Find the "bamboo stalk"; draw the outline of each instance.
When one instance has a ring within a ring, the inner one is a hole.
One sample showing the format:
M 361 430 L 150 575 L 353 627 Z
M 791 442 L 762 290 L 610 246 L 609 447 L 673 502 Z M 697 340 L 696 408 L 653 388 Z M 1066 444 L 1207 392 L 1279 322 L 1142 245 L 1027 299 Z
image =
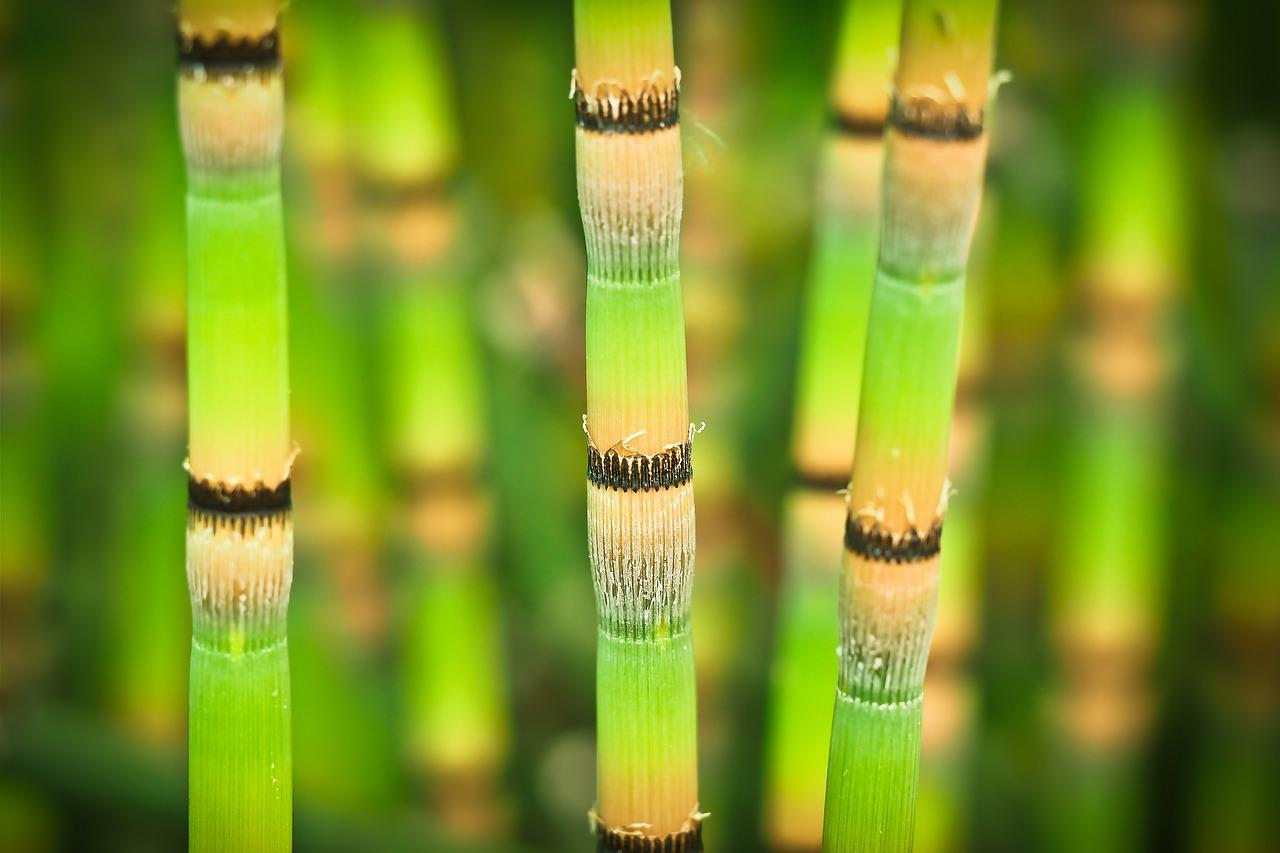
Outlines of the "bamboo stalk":
M 189 492 L 187 572 L 193 615 L 189 736 L 189 842 L 191 851 L 291 849 L 292 805 L 288 654 L 286 616 L 292 573 L 292 524 L 289 476 L 293 453 L 289 427 L 286 292 L 279 164 L 283 101 L 275 3 L 268 0 L 184 0 L 179 9 L 179 111 L 187 172 L 188 282 Z
M 576 0 L 574 87 L 578 188 L 587 248 L 587 352 L 588 524 L 598 620 L 597 699 L 597 802 L 593 817 L 601 849 L 692 850 L 701 848 L 697 777 L 695 688 L 690 623 L 694 542 L 691 442 L 678 246 L 682 190 L 678 112 L 679 71 L 674 64 L 669 4 L 664 0 Z
M 845 535 L 845 557 L 840 596 L 840 667 L 829 762 L 824 850 L 903 850 L 911 848 L 919 757 L 923 682 L 936 606 L 941 529 L 947 494 L 947 452 L 956 377 L 965 269 L 980 195 L 986 150 L 983 124 L 995 18 L 995 0 L 960 0 L 939 4 L 908 0 L 889 126 L 879 258 L 871 300 L 858 425 Z
M 783 849 L 816 849 L 821 845 L 825 780 L 831 729 L 830 685 L 837 677 L 837 568 L 840 562 L 838 540 L 843 521 L 843 500 L 837 492 L 848 481 L 851 449 L 857 425 L 863 349 L 875 265 L 884 128 L 901 19 L 901 0 L 852 0 L 846 3 L 831 94 L 832 114 L 824 145 L 812 279 L 804 316 L 792 452 L 798 483 L 786 499 L 784 564 L 770 702 L 767 753 L 766 823 L 769 840 Z

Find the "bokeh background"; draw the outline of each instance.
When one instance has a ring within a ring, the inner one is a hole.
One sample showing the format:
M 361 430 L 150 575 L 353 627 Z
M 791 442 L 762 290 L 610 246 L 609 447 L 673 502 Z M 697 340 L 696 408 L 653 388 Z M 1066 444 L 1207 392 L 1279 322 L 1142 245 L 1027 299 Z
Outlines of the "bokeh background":
M 956 498 L 967 515 L 964 608 L 971 640 L 950 657 L 923 763 L 918 850 L 1271 850 L 1280 838 L 1280 533 L 1280 10 L 1270 3 L 1009 0 L 1002 8 L 996 65 L 1011 72 L 994 108 L 987 194 L 975 247 L 961 410 L 970 444 Z M 488 531 L 475 589 L 441 593 L 403 535 L 406 495 L 384 441 L 387 415 L 406 380 L 380 357 L 387 287 L 366 246 L 369 204 L 358 167 L 362 108 L 381 87 L 377 19 L 390 3 L 295 0 L 282 25 L 289 101 L 284 188 L 289 232 L 297 558 L 291 616 L 297 849 L 591 849 L 585 813 L 593 798 L 594 606 L 585 548 L 583 306 L 585 269 L 573 166 L 571 4 L 462 0 L 407 5 L 424 44 L 438 46 L 458 167 L 441 186 L 460 211 L 457 269 L 480 378 L 478 493 Z M 0 842 L 4 850 L 173 850 L 184 845 L 186 672 L 190 627 L 184 575 L 184 176 L 176 126 L 171 2 L 5 1 L 0 6 Z M 674 0 L 687 189 L 683 247 L 692 415 L 707 426 L 698 441 L 698 556 L 694 610 L 702 796 L 709 850 L 763 850 L 764 731 L 780 569 L 779 508 L 788 484 L 792 394 L 838 1 Z M 1145 438 L 1098 442 L 1086 369 L 1097 245 L 1131 231 L 1146 268 L 1160 271 L 1151 351 L 1160 391 Z M 484 728 L 450 713 L 477 766 L 440 772 L 415 751 L 413 710 L 436 695 L 406 664 L 424 641 L 468 676 L 495 685 Z M 1071 606 L 1098 573 L 1142 594 L 1119 597 L 1105 650 L 1071 631 Z M 1088 566 L 1092 536 L 1113 537 L 1118 561 Z

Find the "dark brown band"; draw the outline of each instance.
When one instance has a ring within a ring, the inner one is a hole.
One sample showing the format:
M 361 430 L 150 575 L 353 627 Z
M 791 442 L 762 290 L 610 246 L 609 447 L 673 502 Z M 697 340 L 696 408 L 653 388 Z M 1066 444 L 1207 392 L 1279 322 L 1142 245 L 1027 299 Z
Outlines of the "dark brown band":
M 849 487 L 849 476 L 826 473 L 813 473 L 797 470 L 794 474 L 794 482 L 797 488 L 806 491 L 825 493 L 837 493 Z
M 867 560 L 897 563 L 908 563 L 924 561 L 940 554 L 942 519 L 935 520 L 928 530 L 922 534 L 914 528 L 900 534 L 894 534 L 877 526 L 869 527 L 850 516 L 846 519 L 844 543 L 846 550 Z
M 604 133 L 647 133 L 676 126 L 679 122 L 678 102 L 680 93 L 676 87 L 665 89 L 649 89 L 636 96 L 625 93 L 618 97 L 590 97 L 580 89 L 574 92 L 576 126 L 588 131 Z
M 841 136 L 871 140 L 879 140 L 883 135 L 885 128 L 885 119 L 881 116 L 865 116 L 836 110 L 831 113 L 830 120 L 831 128 Z
M 415 181 L 393 182 L 378 179 L 368 175 L 362 175 L 360 181 L 360 192 L 371 205 L 386 209 L 401 209 L 414 207 L 420 205 L 434 205 L 449 200 L 454 181 L 450 178 L 429 178 Z
M 703 846 L 701 832 L 701 824 L 697 823 L 690 830 L 659 837 L 647 836 L 605 828 L 601 824 L 597 829 L 597 853 L 701 853 Z
M 274 29 L 260 36 L 234 36 L 223 31 L 210 41 L 200 35 L 185 37 L 178 32 L 177 41 L 179 66 L 184 69 L 199 69 L 227 73 L 237 73 L 274 70 L 280 68 L 279 32 Z
M 615 449 L 611 449 L 602 454 L 592 445 L 588 445 L 587 472 L 588 481 L 599 487 L 630 491 L 643 491 L 664 489 L 683 485 L 691 481 L 693 475 L 691 442 L 670 447 L 651 456 L 638 455 L 622 455 Z
M 188 501 L 190 507 L 219 513 L 251 515 L 291 509 L 291 479 L 286 479 L 273 488 L 259 485 L 247 488 L 239 485 L 230 486 L 205 480 L 198 480 L 188 477 Z
M 892 101 L 889 124 L 904 136 L 942 141 L 970 141 L 980 138 L 983 132 L 983 115 L 980 111 L 975 115 L 961 106 L 952 104 L 941 104 L 926 98 L 904 100 L 895 96 Z

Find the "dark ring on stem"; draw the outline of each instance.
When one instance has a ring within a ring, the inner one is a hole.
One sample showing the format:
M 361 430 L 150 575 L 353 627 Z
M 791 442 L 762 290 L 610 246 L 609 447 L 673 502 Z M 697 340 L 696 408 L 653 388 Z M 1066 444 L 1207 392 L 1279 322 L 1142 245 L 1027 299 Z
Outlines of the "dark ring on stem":
M 211 530 L 216 534 L 224 534 L 233 533 L 245 537 L 256 535 L 258 531 L 276 524 L 284 523 L 291 518 L 291 509 L 287 508 L 258 512 L 247 512 L 241 513 L 207 509 L 190 504 L 188 508 L 187 527 L 189 532 Z
M 597 827 L 597 853 L 700 853 L 703 849 L 700 823 L 696 823 L 689 830 L 659 837 L 646 836 L 607 828 L 601 825 Z
M 884 117 L 874 116 L 865 116 L 846 112 L 836 109 L 830 115 L 830 128 L 842 136 L 872 140 L 878 140 L 882 138 L 885 127 Z
M 188 477 L 188 501 L 190 507 L 221 513 L 238 514 L 261 514 L 281 510 L 291 509 L 291 480 L 287 478 L 275 487 L 268 487 L 260 484 L 249 487 L 239 485 L 231 486 L 206 480 L 198 480 Z
M 646 89 L 638 97 L 625 92 L 616 97 L 605 96 L 591 97 L 578 88 L 574 93 L 575 111 L 575 121 L 578 127 L 588 131 L 606 133 L 647 133 L 676 126 L 679 122 L 678 100 L 679 96 L 678 88 Z
M 906 136 L 939 141 L 970 141 L 980 138 L 983 133 L 983 115 L 980 110 L 975 116 L 962 106 L 954 104 L 941 104 L 928 98 L 900 99 L 896 94 L 892 100 L 889 122 L 894 129 Z
M 420 205 L 432 205 L 447 201 L 455 183 L 453 177 L 428 177 L 420 180 L 395 182 L 380 179 L 370 175 L 361 175 L 359 181 L 359 192 L 372 205 L 382 208 L 400 209 Z
M 211 42 L 198 34 L 187 38 L 180 31 L 177 35 L 178 58 L 179 66 L 185 69 L 199 68 L 210 71 L 231 72 L 245 72 L 275 70 L 280 66 L 279 34 L 276 28 L 260 36 L 234 36 L 226 32 L 220 32 Z
M 603 454 L 593 446 L 588 445 L 587 470 L 588 481 L 599 487 L 630 491 L 644 491 L 664 489 L 683 485 L 691 481 L 693 475 L 691 442 L 686 442 L 668 448 L 650 456 L 637 454 L 621 455 L 616 448 L 611 448 Z
M 794 474 L 794 482 L 797 488 L 805 491 L 825 493 L 838 493 L 848 488 L 849 484 L 849 476 L 829 473 L 809 473 L 798 469 Z
M 846 550 L 867 560 L 897 563 L 908 563 L 924 561 L 938 555 L 940 551 L 942 528 L 942 519 L 936 519 L 924 534 L 912 528 L 901 534 L 894 534 L 878 526 L 868 527 L 848 515 L 846 519 L 844 542 Z

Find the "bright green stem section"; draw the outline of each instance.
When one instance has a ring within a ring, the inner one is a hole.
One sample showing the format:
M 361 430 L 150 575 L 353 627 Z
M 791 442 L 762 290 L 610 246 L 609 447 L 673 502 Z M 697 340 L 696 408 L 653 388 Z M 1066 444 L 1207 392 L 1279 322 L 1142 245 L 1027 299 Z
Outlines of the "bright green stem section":
M 922 700 L 881 704 L 855 699 L 838 690 L 833 720 L 823 843 L 825 853 L 860 853 L 908 851 L 912 845 L 922 717 Z
M 487 771 L 500 762 L 508 740 L 496 589 L 490 579 L 475 566 L 435 566 L 418 565 L 418 580 L 409 595 L 403 662 L 410 744 L 416 758 L 435 769 Z
M 397 5 L 381 4 L 358 16 L 361 62 L 352 64 L 362 85 L 352 103 L 355 115 L 351 125 L 361 165 L 382 180 L 403 181 L 440 180 L 452 170 L 458 146 L 451 115 L 450 92 L 445 51 L 435 27 L 424 26 L 414 3 Z
M 602 630 L 598 632 L 597 661 L 597 746 L 598 790 L 614 790 L 621 785 L 636 791 L 657 791 L 665 787 L 664 780 L 696 769 L 696 688 L 692 636 L 690 631 L 669 638 L 640 641 L 617 639 Z
M 902 19 L 902 0 L 847 0 L 841 25 L 834 80 L 836 109 L 861 108 L 863 100 L 877 102 L 881 115 L 887 108 L 886 88 L 892 79 Z M 846 105 L 852 96 L 857 103 Z
M 648 423 L 648 415 L 685 403 L 687 382 L 682 290 L 678 271 L 645 282 L 621 283 L 594 275 L 588 275 L 586 306 L 587 393 L 590 410 L 635 413 L 621 420 L 637 429 L 656 429 L 661 425 Z M 627 436 L 592 435 L 606 449 L 614 442 Z
M 766 761 L 768 768 L 766 798 L 772 813 L 771 824 L 776 825 L 786 814 L 811 813 L 820 820 L 817 808 L 823 797 L 831 735 L 831 687 L 838 674 L 837 570 L 839 563 L 835 561 L 823 571 L 806 571 L 806 567 L 789 567 L 785 577 L 778 617 L 777 642 L 769 702 L 769 723 Z
M 281 624 L 277 641 L 259 650 L 237 655 L 203 645 L 198 634 L 192 645 L 190 680 L 189 768 L 189 850 L 193 853 L 284 851 L 291 850 L 292 818 L 290 691 L 288 650 Z
M 819 226 L 814 253 L 814 271 L 806 308 L 799 370 L 795 433 L 799 442 L 810 436 L 817 442 L 830 435 L 843 435 L 842 458 L 831 461 L 831 467 L 841 471 L 849 466 L 849 454 L 857 424 L 864 349 L 872 284 L 875 274 L 878 233 L 875 217 L 832 212 Z M 829 159 L 837 155 L 835 151 L 828 151 Z M 874 202 L 867 206 L 874 211 Z
M 188 233 L 188 312 L 189 431 L 193 475 L 250 480 L 258 475 L 277 483 L 290 450 L 287 318 L 283 222 L 278 167 L 255 171 L 243 170 L 231 173 L 193 171 L 189 178 L 187 209 Z M 268 466 L 279 466 L 281 470 L 261 470 Z
M 1165 483 L 1165 431 L 1159 411 L 1148 410 L 1142 402 L 1085 407 L 1073 426 L 1071 443 L 1066 462 L 1068 536 L 1063 536 L 1063 563 L 1056 581 L 1054 604 L 1061 614 L 1111 614 L 1123 620 L 1148 617 L 1161 597 L 1163 495 Z
M 650 52 L 649 46 L 670 43 L 672 27 L 670 0 L 574 0 L 574 31 L 580 54 L 587 45 L 600 55 L 611 56 L 618 66 L 624 68 L 634 67 L 633 50 L 647 56 Z
M 1082 251 L 1089 275 L 1114 277 L 1107 281 L 1089 281 L 1091 286 L 1124 292 L 1134 288 L 1162 292 L 1179 272 L 1187 213 L 1181 177 L 1181 148 L 1185 133 L 1177 122 L 1167 80 L 1136 77 L 1124 80 L 1110 79 L 1105 86 L 1096 86 L 1082 158 L 1085 166 L 1081 184 Z
M 482 376 L 466 291 L 455 282 L 428 278 L 398 287 L 387 305 L 384 321 L 385 370 L 397 392 L 386 396 L 387 431 L 395 461 L 417 473 L 426 470 L 469 470 L 479 464 L 482 453 L 483 425 Z
M 886 479 L 885 486 L 907 487 L 924 482 L 941 481 L 944 471 L 955 392 L 964 291 L 964 277 L 927 283 L 899 279 L 882 269 L 877 273 L 870 314 L 855 458 Z M 940 493 L 910 495 L 918 526 L 926 526 L 934 516 Z M 883 499 L 897 508 L 903 496 L 888 493 Z M 860 478 L 854 473 L 855 492 Z

